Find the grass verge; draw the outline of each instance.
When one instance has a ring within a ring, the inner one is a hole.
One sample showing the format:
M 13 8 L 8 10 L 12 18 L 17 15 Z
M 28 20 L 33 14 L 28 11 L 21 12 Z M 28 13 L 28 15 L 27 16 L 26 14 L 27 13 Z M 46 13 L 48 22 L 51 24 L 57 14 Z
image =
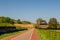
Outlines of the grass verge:
M 36 29 L 37 32 L 41 40 L 60 40 L 60 30 L 46 30 Z

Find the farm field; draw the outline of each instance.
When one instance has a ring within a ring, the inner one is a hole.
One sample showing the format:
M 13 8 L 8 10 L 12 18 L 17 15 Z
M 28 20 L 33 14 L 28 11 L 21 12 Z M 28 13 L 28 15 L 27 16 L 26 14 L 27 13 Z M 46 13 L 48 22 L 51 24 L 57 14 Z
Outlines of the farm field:
M 21 33 L 25 31 L 16 31 L 17 32 L 5 33 L 5 34 L 2 34 L 0 35 L 0 40 L 6 37 L 10 36 L 15 35 L 19 33 Z M 25 30 L 26 31 L 26 30 Z
M 36 29 L 36 30 L 38 34 L 41 39 L 42 40 L 60 40 L 60 30 L 46 30 Z

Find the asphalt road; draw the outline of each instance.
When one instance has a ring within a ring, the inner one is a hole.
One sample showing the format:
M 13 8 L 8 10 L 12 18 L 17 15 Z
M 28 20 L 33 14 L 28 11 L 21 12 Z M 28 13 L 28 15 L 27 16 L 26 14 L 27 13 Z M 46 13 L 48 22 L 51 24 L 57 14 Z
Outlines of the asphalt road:
M 16 37 L 11 40 L 31 40 L 31 35 L 32 37 L 33 31 L 35 29 L 32 29 L 27 32 Z
M 35 30 L 35 28 L 29 30 L 25 32 L 24 31 L 21 35 L 21 33 L 13 36 L 2 39 L 3 40 L 39 40 L 39 38 Z

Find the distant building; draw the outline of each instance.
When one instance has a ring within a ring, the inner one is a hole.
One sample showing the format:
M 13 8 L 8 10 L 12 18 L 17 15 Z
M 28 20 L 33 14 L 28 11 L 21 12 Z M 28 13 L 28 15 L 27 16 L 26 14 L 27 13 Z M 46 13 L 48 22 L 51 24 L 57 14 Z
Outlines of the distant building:
M 47 27 L 47 22 L 45 20 L 41 20 L 43 21 L 40 21 L 40 27 L 43 28 L 47 28 L 48 26 Z
M 40 20 L 40 25 L 47 25 L 47 22 L 43 20 L 41 22 Z

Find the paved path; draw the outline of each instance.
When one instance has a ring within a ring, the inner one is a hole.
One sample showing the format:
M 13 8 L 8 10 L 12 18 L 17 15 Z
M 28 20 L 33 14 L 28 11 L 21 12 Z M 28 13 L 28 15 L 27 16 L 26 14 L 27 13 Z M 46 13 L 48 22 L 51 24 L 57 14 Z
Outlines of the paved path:
M 30 30 L 21 34 L 17 34 L 17 35 L 5 38 L 2 40 L 39 40 L 39 38 L 34 28 Z
M 37 30 L 34 30 L 32 35 L 31 40 L 40 40 L 40 39 L 36 31 Z

